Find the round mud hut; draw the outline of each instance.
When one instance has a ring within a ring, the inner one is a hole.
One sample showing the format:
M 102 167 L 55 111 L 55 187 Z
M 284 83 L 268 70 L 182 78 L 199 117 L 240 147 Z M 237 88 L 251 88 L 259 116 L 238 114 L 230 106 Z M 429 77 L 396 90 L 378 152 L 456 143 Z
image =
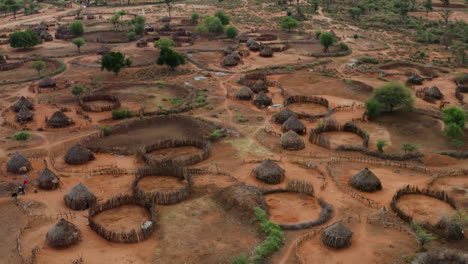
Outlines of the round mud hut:
M 239 61 L 236 56 L 230 55 L 228 55 L 224 57 L 221 63 L 222 66 L 231 67 L 238 65 Z
M 413 74 L 409 76 L 407 82 L 409 84 L 418 85 L 422 85 L 424 79 L 420 76 L 416 74 Z
M 24 105 L 27 109 L 32 110 L 34 109 L 34 105 L 28 100 L 23 96 L 18 100 L 18 102 L 13 105 L 13 108 L 15 112 L 19 112 Z
M 374 192 L 382 189 L 381 181 L 379 179 L 374 173 L 367 168 L 365 168 L 352 176 L 350 179 L 350 184 L 355 188 L 361 191 L 368 192 Z
M 46 235 L 46 240 L 49 245 L 55 248 L 66 248 L 73 245 L 78 244 L 81 238 L 81 233 L 77 226 L 70 222 L 62 218 L 62 219 L 49 230 Z
M 55 173 L 46 167 L 39 175 L 37 179 L 39 189 L 50 190 L 57 189 L 59 185 L 59 180 Z
M 303 139 L 295 132 L 293 130 L 289 130 L 289 131 L 282 135 L 280 139 L 280 143 L 282 148 L 288 150 L 301 150 L 305 148 L 305 144 Z
M 39 82 L 39 88 L 55 88 L 56 86 L 56 82 L 55 80 L 48 77 L 46 77 L 42 79 Z
M 327 246 L 337 249 L 345 248 L 349 246 L 350 246 L 353 233 L 351 230 L 350 230 L 340 222 L 338 222 L 327 228 L 323 231 L 322 236 L 322 242 Z
M 24 105 L 23 105 L 20 110 L 16 115 L 16 118 L 17 122 L 21 123 L 25 123 L 33 120 L 33 113 Z
M 263 92 L 260 92 L 254 99 L 254 103 L 256 106 L 260 108 L 264 108 L 272 104 L 272 99 L 267 95 Z
M 64 199 L 66 206 L 74 210 L 84 210 L 88 208 L 96 202 L 96 198 L 95 196 L 90 189 L 81 183 L 77 185 L 76 185 L 65 194 Z
M 252 172 L 258 180 L 259 180 L 268 184 L 279 184 L 284 178 L 285 172 L 286 171 L 273 161 L 271 160 L 266 160 L 263 162 L 258 166 L 252 170 Z
M 13 173 L 18 174 L 25 173 L 31 170 L 32 167 L 30 162 L 26 157 L 21 154 L 17 152 L 10 159 L 7 164 L 7 171 Z
M 444 96 L 440 90 L 437 86 L 433 86 L 424 90 L 424 94 L 427 98 L 428 97 L 436 99 L 442 99 Z
M 47 121 L 47 125 L 48 127 L 57 128 L 63 128 L 71 125 L 74 124 L 73 120 L 60 111 L 56 111 Z
M 259 55 L 262 57 L 272 57 L 273 55 L 273 50 L 268 46 L 265 47 L 261 50 Z
M 235 93 L 235 97 L 239 100 L 251 100 L 254 93 L 253 92 L 249 87 L 245 86 L 241 87 L 243 88 L 238 89 Z
M 69 149 L 65 156 L 65 162 L 68 164 L 74 165 L 78 165 L 87 163 L 87 162 L 95 159 L 94 155 L 90 150 L 79 144 L 76 145 Z
M 251 86 L 251 90 L 255 93 L 266 92 L 268 92 L 268 87 L 265 81 L 263 80 L 258 80 Z
M 286 121 L 292 116 L 298 117 L 296 113 L 295 113 L 287 107 L 284 108 L 284 109 L 274 115 L 274 121 L 279 124 L 283 124 Z
M 293 115 L 290 117 L 283 123 L 282 128 L 283 131 L 286 132 L 290 130 L 292 130 L 296 132 L 296 133 L 300 135 L 304 135 L 306 132 L 306 128 L 304 124 L 298 119 L 296 115 Z

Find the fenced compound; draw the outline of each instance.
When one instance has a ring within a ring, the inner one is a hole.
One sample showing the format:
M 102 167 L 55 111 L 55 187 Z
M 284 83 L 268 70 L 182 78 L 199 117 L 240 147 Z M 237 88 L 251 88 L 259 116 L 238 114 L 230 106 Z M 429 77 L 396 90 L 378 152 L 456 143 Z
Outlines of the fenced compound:
M 329 139 L 322 133 L 329 132 L 348 132 L 353 133 L 357 135 L 363 139 L 362 146 L 367 149 L 369 144 L 370 137 L 367 133 L 352 121 L 347 121 L 344 125 L 340 125 L 338 122 L 334 121 L 327 120 L 316 128 L 312 128 L 310 132 L 309 141 L 310 142 L 317 145 L 330 149 L 331 145 Z M 336 148 L 339 149 L 342 145 L 341 145 Z
M 333 112 L 333 108 L 330 107 L 329 104 L 328 100 L 324 98 L 313 96 L 305 96 L 297 95 L 295 96 L 288 96 L 284 101 L 284 106 L 287 106 L 296 103 L 311 103 L 321 105 L 327 108 L 326 112 L 321 114 L 315 115 L 304 113 L 296 113 L 300 119 L 301 118 L 313 120 L 330 116 Z
M 398 201 L 402 196 L 410 194 L 424 195 L 446 202 L 455 209 L 457 209 L 455 200 L 448 196 L 445 191 L 439 191 L 427 189 L 423 188 L 422 190 L 415 186 L 406 185 L 408 186 L 402 188 L 397 191 L 395 195 L 394 195 L 390 204 L 392 209 L 402 220 L 406 222 L 411 223 L 413 219 L 413 217 L 401 210 L 397 205 Z
M 132 189 L 135 197 L 147 204 L 153 203 L 162 205 L 166 205 L 175 204 L 184 200 L 187 199 L 190 194 L 192 184 L 192 180 L 191 175 L 186 168 L 176 167 L 169 168 L 165 167 L 145 167 L 137 170 L 137 172 L 135 180 L 132 184 Z M 148 192 L 146 192 L 139 187 L 138 184 L 142 178 L 147 177 L 157 177 L 160 176 L 169 176 L 177 178 L 181 180 L 186 180 L 186 182 L 181 188 L 171 191 L 160 191 L 156 190 Z
M 84 111 L 93 112 L 97 112 L 110 111 L 117 108 L 121 106 L 120 100 L 118 97 L 108 94 L 94 94 L 85 96 L 79 98 L 78 102 L 81 107 Z M 88 102 L 97 101 L 99 100 L 102 101 L 106 101 L 110 102 L 106 105 L 99 105 L 101 106 L 92 105 L 88 104 Z
M 107 240 L 111 242 L 124 243 L 137 243 L 148 239 L 155 230 L 157 216 L 157 212 L 154 203 L 147 203 L 131 195 L 121 195 L 112 198 L 103 203 L 99 203 L 95 204 L 89 208 L 89 212 L 88 219 L 90 228 Z M 145 207 L 150 213 L 150 220 L 144 223 L 137 229 L 133 229 L 128 232 L 123 232 L 109 230 L 94 221 L 95 216 L 104 211 L 119 207 L 126 205 L 133 205 Z

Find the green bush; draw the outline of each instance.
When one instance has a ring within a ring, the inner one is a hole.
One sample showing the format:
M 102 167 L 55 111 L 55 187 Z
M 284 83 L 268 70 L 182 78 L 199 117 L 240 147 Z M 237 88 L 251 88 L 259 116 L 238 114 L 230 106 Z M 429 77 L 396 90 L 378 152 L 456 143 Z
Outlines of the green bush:
M 234 264 L 250 264 L 249 259 L 247 256 L 238 256 L 233 259 L 231 263 Z
M 353 37 L 354 39 L 358 39 L 359 37 L 359 35 L 358 34 L 354 34 Z
M 130 41 L 135 40 L 136 38 L 136 32 L 132 31 L 131 31 L 127 33 L 127 36 Z
M 208 16 L 205 19 L 205 24 L 208 31 L 208 32 L 213 33 L 223 33 L 224 31 L 224 26 L 222 22 L 218 17 Z
M 237 121 L 242 123 L 247 122 L 250 120 L 242 115 L 238 115 L 236 118 Z
M 157 48 L 166 48 L 171 47 L 175 45 L 175 43 L 172 39 L 166 38 L 162 38 L 154 42 L 154 47 Z
M 19 131 L 21 132 L 16 132 L 13 137 L 15 141 L 16 140 L 19 141 L 24 141 L 30 138 L 31 136 L 31 134 L 27 131 Z
M 197 13 L 192 13 L 191 18 L 190 17 L 191 22 L 197 22 L 199 18 L 199 14 Z
M 217 139 L 222 137 L 224 136 L 220 129 L 216 129 L 214 130 L 210 133 L 209 138 L 213 139 Z
M 377 148 L 380 151 L 378 152 L 383 152 L 383 149 L 386 145 L 387 147 L 387 141 L 383 139 L 379 139 L 376 144 Z
M 381 114 L 383 109 L 383 105 L 379 102 L 373 98 L 370 98 L 370 99 L 366 101 L 365 106 L 366 110 L 366 114 L 369 118 L 373 118 L 378 116 Z
M 77 85 L 78 86 L 74 86 L 72 89 L 72 94 L 76 96 L 80 95 L 86 92 L 85 91 L 85 90 L 83 86 Z
M 32 47 L 41 43 L 37 35 L 34 31 L 30 30 L 27 30 L 23 32 L 17 31 L 9 35 L 10 46 L 13 48 L 23 48 Z
M 208 31 L 207 27 L 205 26 L 207 25 L 200 24 L 198 25 L 197 26 L 195 30 L 198 34 L 206 34 Z
M 356 59 L 361 63 L 373 64 L 377 64 L 380 62 L 376 59 L 371 57 L 363 57 Z
M 125 109 L 121 110 L 113 110 L 112 113 L 112 119 L 117 120 L 124 119 L 132 117 L 132 114 L 130 110 L 126 110 Z
M 349 47 L 346 43 L 341 42 L 340 41 L 339 46 L 342 51 L 349 51 Z
M 256 217 L 261 223 L 262 230 L 267 236 L 265 241 L 254 249 L 254 253 L 253 258 L 254 262 L 260 262 L 271 255 L 275 252 L 282 246 L 284 239 L 284 235 L 281 229 L 278 224 L 269 221 L 267 215 L 265 211 L 259 207 L 255 207 L 254 212 Z
M 71 22 L 68 26 L 68 28 L 71 34 L 75 37 L 77 37 L 83 35 L 85 31 L 83 24 L 81 21 L 73 21 L 75 22 Z
M 334 44 L 337 41 L 331 32 L 325 32 L 327 33 L 322 33 L 320 36 L 320 43 L 324 48 L 324 52 L 328 52 L 330 46 Z
M 219 18 L 220 22 L 221 20 L 222 25 L 228 25 L 230 21 L 230 17 L 227 15 L 221 10 L 220 10 L 215 13 L 215 17 Z
M 226 28 L 225 33 L 227 37 L 231 39 L 235 39 L 237 37 L 238 33 L 238 32 L 237 28 L 233 26 L 230 26 Z
M 112 134 L 112 130 L 111 128 L 107 126 L 103 126 L 102 129 L 104 136 L 110 136 Z

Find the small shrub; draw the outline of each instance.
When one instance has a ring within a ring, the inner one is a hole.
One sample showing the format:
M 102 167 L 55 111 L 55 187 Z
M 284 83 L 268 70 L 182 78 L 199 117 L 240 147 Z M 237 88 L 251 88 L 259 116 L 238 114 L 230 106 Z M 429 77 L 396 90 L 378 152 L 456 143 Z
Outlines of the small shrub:
M 15 141 L 16 140 L 19 141 L 24 141 L 30 138 L 31 136 L 31 134 L 27 131 L 19 131 L 21 132 L 16 132 L 13 137 Z
M 383 139 L 379 139 L 376 144 L 377 148 L 379 151 L 380 152 L 382 153 L 383 152 L 383 148 L 388 145 L 387 141 Z
M 238 32 L 237 28 L 233 26 L 230 26 L 226 28 L 225 32 L 227 37 L 231 39 L 235 39 L 237 37 L 238 33 Z
M 80 95 L 84 93 L 85 93 L 85 88 L 84 90 L 83 86 L 77 85 L 78 86 L 74 86 L 72 89 L 72 94 L 76 96 Z
M 377 64 L 380 62 L 376 59 L 371 57 L 363 57 L 356 59 L 361 63 L 373 64 Z
M 102 129 L 104 136 L 110 136 L 112 134 L 112 130 L 111 128 L 107 126 L 103 126 Z
M 132 114 L 130 110 L 126 110 L 125 109 L 121 110 L 113 110 L 112 113 L 112 119 L 117 120 L 124 119 L 132 117 Z
M 339 46 L 342 51 L 349 51 L 349 46 L 345 43 L 341 42 L 340 44 L 339 42 Z
M 353 37 L 354 39 L 358 39 L 359 37 L 359 35 L 358 34 L 354 34 Z
M 236 118 L 237 121 L 242 123 L 247 122 L 250 120 L 242 115 L 238 115 Z
M 209 136 L 210 139 L 218 139 L 224 136 L 221 130 L 220 129 L 216 129 L 212 131 Z
M 402 145 L 402 149 L 403 149 L 405 153 L 410 152 L 411 152 L 417 149 L 418 146 L 411 144 L 407 143 Z
M 131 32 L 128 32 L 127 36 L 130 41 L 132 41 L 136 39 L 136 33 L 133 31 L 129 31 Z
M 236 257 L 232 260 L 232 264 L 249 264 L 250 262 L 249 263 L 249 258 L 246 256 L 237 256 L 239 257 Z

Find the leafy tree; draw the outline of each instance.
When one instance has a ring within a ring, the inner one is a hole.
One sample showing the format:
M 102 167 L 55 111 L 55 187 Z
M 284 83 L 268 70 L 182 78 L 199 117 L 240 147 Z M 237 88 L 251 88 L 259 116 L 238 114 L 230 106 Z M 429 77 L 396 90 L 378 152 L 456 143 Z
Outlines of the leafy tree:
M 424 249 L 425 244 L 426 244 L 435 239 L 435 237 L 431 235 L 431 234 L 424 231 L 424 230 L 418 222 L 414 222 L 410 224 L 412 229 L 415 233 L 415 237 L 417 241 L 420 246 L 420 251 L 423 251 Z
M 199 17 L 200 17 L 198 13 L 192 13 L 190 20 L 193 24 L 194 23 L 198 21 Z
M 215 13 L 215 17 L 219 18 L 220 22 L 221 20 L 222 25 L 228 25 L 230 21 L 230 17 L 221 10 L 219 10 Z
M 319 1 L 317 0 L 313 0 L 313 11 L 316 12 L 318 11 L 319 3 Z
M 330 32 L 325 32 L 327 33 L 322 33 L 320 36 L 320 43 L 324 48 L 324 52 L 328 52 L 329 51 L 329 47 L 333 45 L 336 41 L 336 40 L 332 33 Z
M 171 14 L 172 4 L 173 0 L 164 0 L 165 5 L 166 3 L 167 9 L 168 7 L 169 18 L 171 18 Z
M 143 26 L 146 22 L 146 17 L 142 16 L 136 16 L 133 21 L 134 24 L 143 24 Z
M 136 33 L 133 31 L 131 31 L 127 33 L 127 36 L 130 41 L 135 40 L 136 38 Z
M 20 4 L 20 3 L 15 0 L 5 0 L 4 2 L 4 6 L 5 4 L 7 10 L 11 11 L 13 14 L 15 19 L 16 19 L 16 15 L 17 11 L 18 11 L 22 8 Z
M 381 114 L 383 109 L 383 105 L 378 101 L 374 98 L 370 98 L 370 99 L 366 101 L 365 106 L 366 110 L 366 114 L 369 118 L 373 118 L 378 116 Z
M 71 92 L 72 92 L 73 95 L 77 96 L 85 93 L 85 90 L 83 86 L 78 85 L 73 87 Z
M 203 24 L 199 24 L 199 26 L 198 24 L 195 30 L 197 33 L 202 35 L 203 34 L 207 33 L 208 31 L 207 27 L 205 27 L 207 26 Z
M 13 137 L 14 139 L 15 140 L 20 141 L 24 141 L 30 138 L 31 136 L 31 134 L 27 131 L 18 131 L 20 132 L 16 132 Z
M 167 48 L 171 47 L 175 45 L 175 43 L 172 39 L 166 38 L 162 38 L 154 42 L 154 47 L 162 49 L 163 48 Z
M 71 34 L 76 37 L 83 35 L 85 31 L 84 28 L 83 23 L 80 21 L 73 21 L 75 22 L 71 22 L 68 26 L 68 28 Z
M 157 64 L 160 65 L 165 65 L 169 66 L 171 70 L 173 70 L 180 65 L 185 64 L 185 57 L 177 52 L 168 47 L 163 47 L 160 52 L 160 56 L 157 60 Z
M 463 129 L 465 126 L 467 119 L 465 111 L 461 108 L 456 106 L 452 106 L 445 108 L 443 111 L 443 120 L 446 125 L 453 123 Z
M 454 123 L 450 123 L 444 128 L 443 133 L 443 135 L 449 137 L 453 139 L 457 139 L 463 136 L 464 134 L 464 132 L 462 128 Z
M 299 22 L 290 16 L 287 16 L 282 19 L 281 26 L 282 29 L 287 29 L 289 33 L 290 31 L 291 33 L 291 29 L 300 27 L 299 26 Z
M 453 11 L 448 9 L 445 9 L 441 11 L 441 14 L 440 12 L 442 18 L 445 23 L 446 26 L 448 26 L 450 19 L 450 18 L 453 13 Z
M 402 145 L 402 151 L 403 149 L 405 153 L 410 152 L 411 152 L 417 149 L 417 146 L 412 144 L 406 143 Z
M 444 7 L 448 7 L 450 4 L 450 0 L 440 0 L 442 3 Z
M 223 33 L 224 31 L 224 26 L 221 21 L 218 17 L 208 16 L 205 18 L 205 22 L 208 32 L 213 33 Z
M 102 56 L 101 61 L 101 70 L 105 69 L 110 72 L 114 72 L 117 76 L 118 75 L 122 68 L 131 66 L 132 63 L 130 59 L 124 57 L 126 56 L 121 53 L 122 52 L 116 52 L 110 51 L 108 55 L 106 55 Z
M 72 42 L 78 49 L 79 54 L 81 52 L 80 49 L 82 46 L 86 44 L 85 40 L 82 38 L 76 38 L 72 40 Z
M 425 0 L 423 4 L 423 5 L 426 10 L 426 19 L 428 16 L 429 11 L 433 10 L 433 5 L 432 0 Z
M 409 0 L 399 0 L 394 2 L 394 8 L 396 8 L 397 9 L 399 14 L 403 17 L 406 17 L 410 9 L 410 5 L 408 1 Z
M 315 37 L 318 41 L 319 40 L 322 33 L 323 32 L 319 29 L 316 29 L 315 32 Z
M 9 37 L 10 42 L 10 46 L 14 48 L 23 48 L 32 47 L 41 43 L 37 35 L 34 31 L 30 30 L 27 30 L 23 32 L 19 31 L 12 33 Z
M 349 13 L 353 20 L 359 20 L 361 15 L 362 11 L 361 9 L 357 7 L 353 7 L 353 8 L 348 9 L 348 13 Z
M 233 26 L 228 26 L 230 27 L 227 27 L 225 32 L 228 38 L 233 39 L 237 38 L 238 32 L 237 28 Z
M 120 16 L 121 15 L 117 13 L 113 15 L 109 20 L 109 22 L 111 22 L 114 26 L 114 28 L 117 28 L 119 24 Z
M 377 148 L 379 151 L 380 152 L 382 153 L 383 152 L 383 148 L 388 145 L 387 141 L 383 139 L 379 139 L 376 144 Z
M 35 61 L 34 63 L 33 61 L 32 68 L 33 68 L 37 71 L 40 76 L 41 71 L 45 69 L 46 67 L 46 63 L 42 61 Z
M 376 88 L 374 91 L 373 98 L 379 102 L 383 106 L 383 110 L 392 112 L 395 107 L 400 107 L 400 106 L 404 107 L 408 110 L 412 110 L 414 103 L 414 99 L 411 90 L 401 83 L 397 82 L 390 82 Z

